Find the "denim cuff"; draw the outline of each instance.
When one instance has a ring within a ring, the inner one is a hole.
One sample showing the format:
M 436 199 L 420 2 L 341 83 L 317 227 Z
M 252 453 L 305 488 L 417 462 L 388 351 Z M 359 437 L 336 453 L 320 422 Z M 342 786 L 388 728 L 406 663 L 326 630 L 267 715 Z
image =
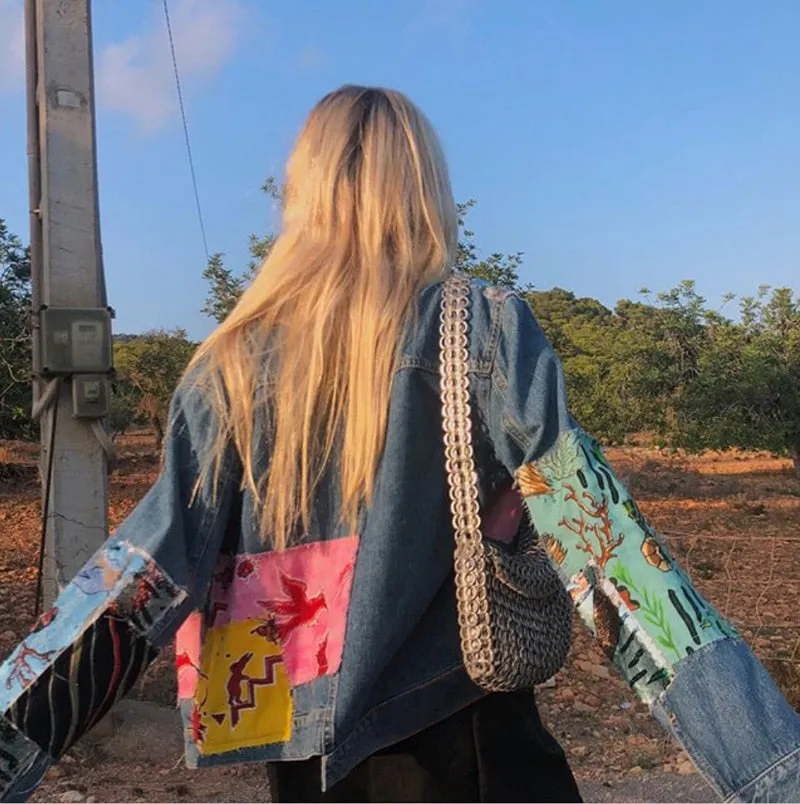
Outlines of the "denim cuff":
M 800 802 L 800 718 L 786 700 L 764 667 L 742 640 L 730 638 L 717 641 L 690 655 L 676 665 L 674 678 L 653 706 L 653 713 L 674 735 L 706 778 L 726 801 L 761 802 Z

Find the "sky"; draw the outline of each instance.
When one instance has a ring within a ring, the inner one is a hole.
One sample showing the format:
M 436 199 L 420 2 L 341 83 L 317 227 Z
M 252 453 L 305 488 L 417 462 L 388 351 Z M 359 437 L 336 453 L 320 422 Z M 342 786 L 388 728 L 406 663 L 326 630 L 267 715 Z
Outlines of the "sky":
M 444 142 L 457 198 L 478 200 L 469 217 L 482 251 L 525 252 L 521 278 L 541 289 L 560 286 L 611 305 L 645 287 L 658 292 L 690 278 L 715 306 L 726 292 L 750 295 L 761 285 L 800 287 L 800 2 L 789 0 L 296 0 L 169 0 L 209 247 L 236 269 L 246 266 L 248 234 L 276 227 L 276 209 L 258 190 L 268 174 L 280 176 L 292 142 L 310 108 L 325 92 L 344 83 L 376 84 L 404 90 L 430 117 Z M 116 332 L 182 327 L 197 339 L 209 333 L 212 323 L 202 315 L 205 255 L 192 191 L 160 0 L 93 0 L 101 225 L 109 301 L 117 311 Z M 21 0 L 0 0 L 0 213 L 13 231 L 27 238 L 27 179 Z

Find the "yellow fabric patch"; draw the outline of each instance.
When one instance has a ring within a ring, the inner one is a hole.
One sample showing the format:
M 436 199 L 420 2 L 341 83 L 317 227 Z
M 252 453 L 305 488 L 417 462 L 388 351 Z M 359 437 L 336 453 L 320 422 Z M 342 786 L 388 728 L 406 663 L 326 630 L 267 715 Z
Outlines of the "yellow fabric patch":
M 209 629 L 206 633 L 203 652 L 204 657 L 195 698 L 196 706 L 192 719 L 195 740 L 201 755 L 210 755 L 290 740 L 292 731 L 292 701 L 289 681 L 279 646 L 265 635 L 263 620 L 249 619 Z

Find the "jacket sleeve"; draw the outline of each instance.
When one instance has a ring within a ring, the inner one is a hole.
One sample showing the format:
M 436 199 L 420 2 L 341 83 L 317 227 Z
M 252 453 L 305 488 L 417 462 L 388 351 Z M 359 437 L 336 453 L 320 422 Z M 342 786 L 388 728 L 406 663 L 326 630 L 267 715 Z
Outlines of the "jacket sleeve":
M 0 667 L 0 801 L 25 801 L 51 765 L 121 699 L 194 607 L 202 603 L 220 547 L 240 478 L 232 447 L 227 450 L 216 487 L 211 478 L 195 491 L 200 462 L 213 443 L 216 421 L 201 392 L 187 383 L 177 390 L 172 401 L 163 467 L 158 480 L 138 506 L 63 590 L 52 608 L 41 617 L 28 636 Z
M 504 301 L 486 416 L 498 456 L 515 478 L 541 540 L 567 588 L 580 617 L 639 698 L 646 702 L 657 719 L 674 734 L 704 775 L 726 799 L 749 801 L 800 801 L 800 720 L 767 673 L 727 620 L 698 592 L 623 486 L 597 444 L 569 415 L 561 365 L 525 302 L 514 295 Z

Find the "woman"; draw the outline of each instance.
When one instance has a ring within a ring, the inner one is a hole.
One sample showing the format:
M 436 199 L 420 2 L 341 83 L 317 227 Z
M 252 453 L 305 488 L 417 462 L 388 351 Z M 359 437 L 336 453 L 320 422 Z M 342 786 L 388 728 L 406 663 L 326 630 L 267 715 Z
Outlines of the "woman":
M 430 123 L 401 93 L 347 86 L 326 96 L 313 110 L 288 161 L 283 229 L 261 270 L 228 319 L 201 346 L 174 397 L 162 473 L 151 491 L 0 669 L 0 782 L 5 800 L 25 798 L 52 763 L 126 691 L 160 648 L 177 634 L 179 688 L 190 765 L 266 760 L 282 800 L 367 800 L 371 797 L 441 800 L 579 800 L 562 752 L 540 723 L 530 691 L 486 694 L 465 673 L 454 592 L 453 541 L 442 431 L 439 342 L 442 290 L 456 251 L 457 217 L 444 159 Z M 641 515 L 596 446 L 569 417 L 560 365 L 525 303 L 507 290 L 472 283 L 458 302 L 469 311 L 466 364 L 481 507 L 488 537 L 507 541 L 519 518 L 493 515 L 492 503 L 515 481 L 542 542 L 577 609 L 616 666 L 722 795 L 748 800 L 788 800 L 800 794 L 800 723 L 767 674 L 727 622 L 699 595 Z

